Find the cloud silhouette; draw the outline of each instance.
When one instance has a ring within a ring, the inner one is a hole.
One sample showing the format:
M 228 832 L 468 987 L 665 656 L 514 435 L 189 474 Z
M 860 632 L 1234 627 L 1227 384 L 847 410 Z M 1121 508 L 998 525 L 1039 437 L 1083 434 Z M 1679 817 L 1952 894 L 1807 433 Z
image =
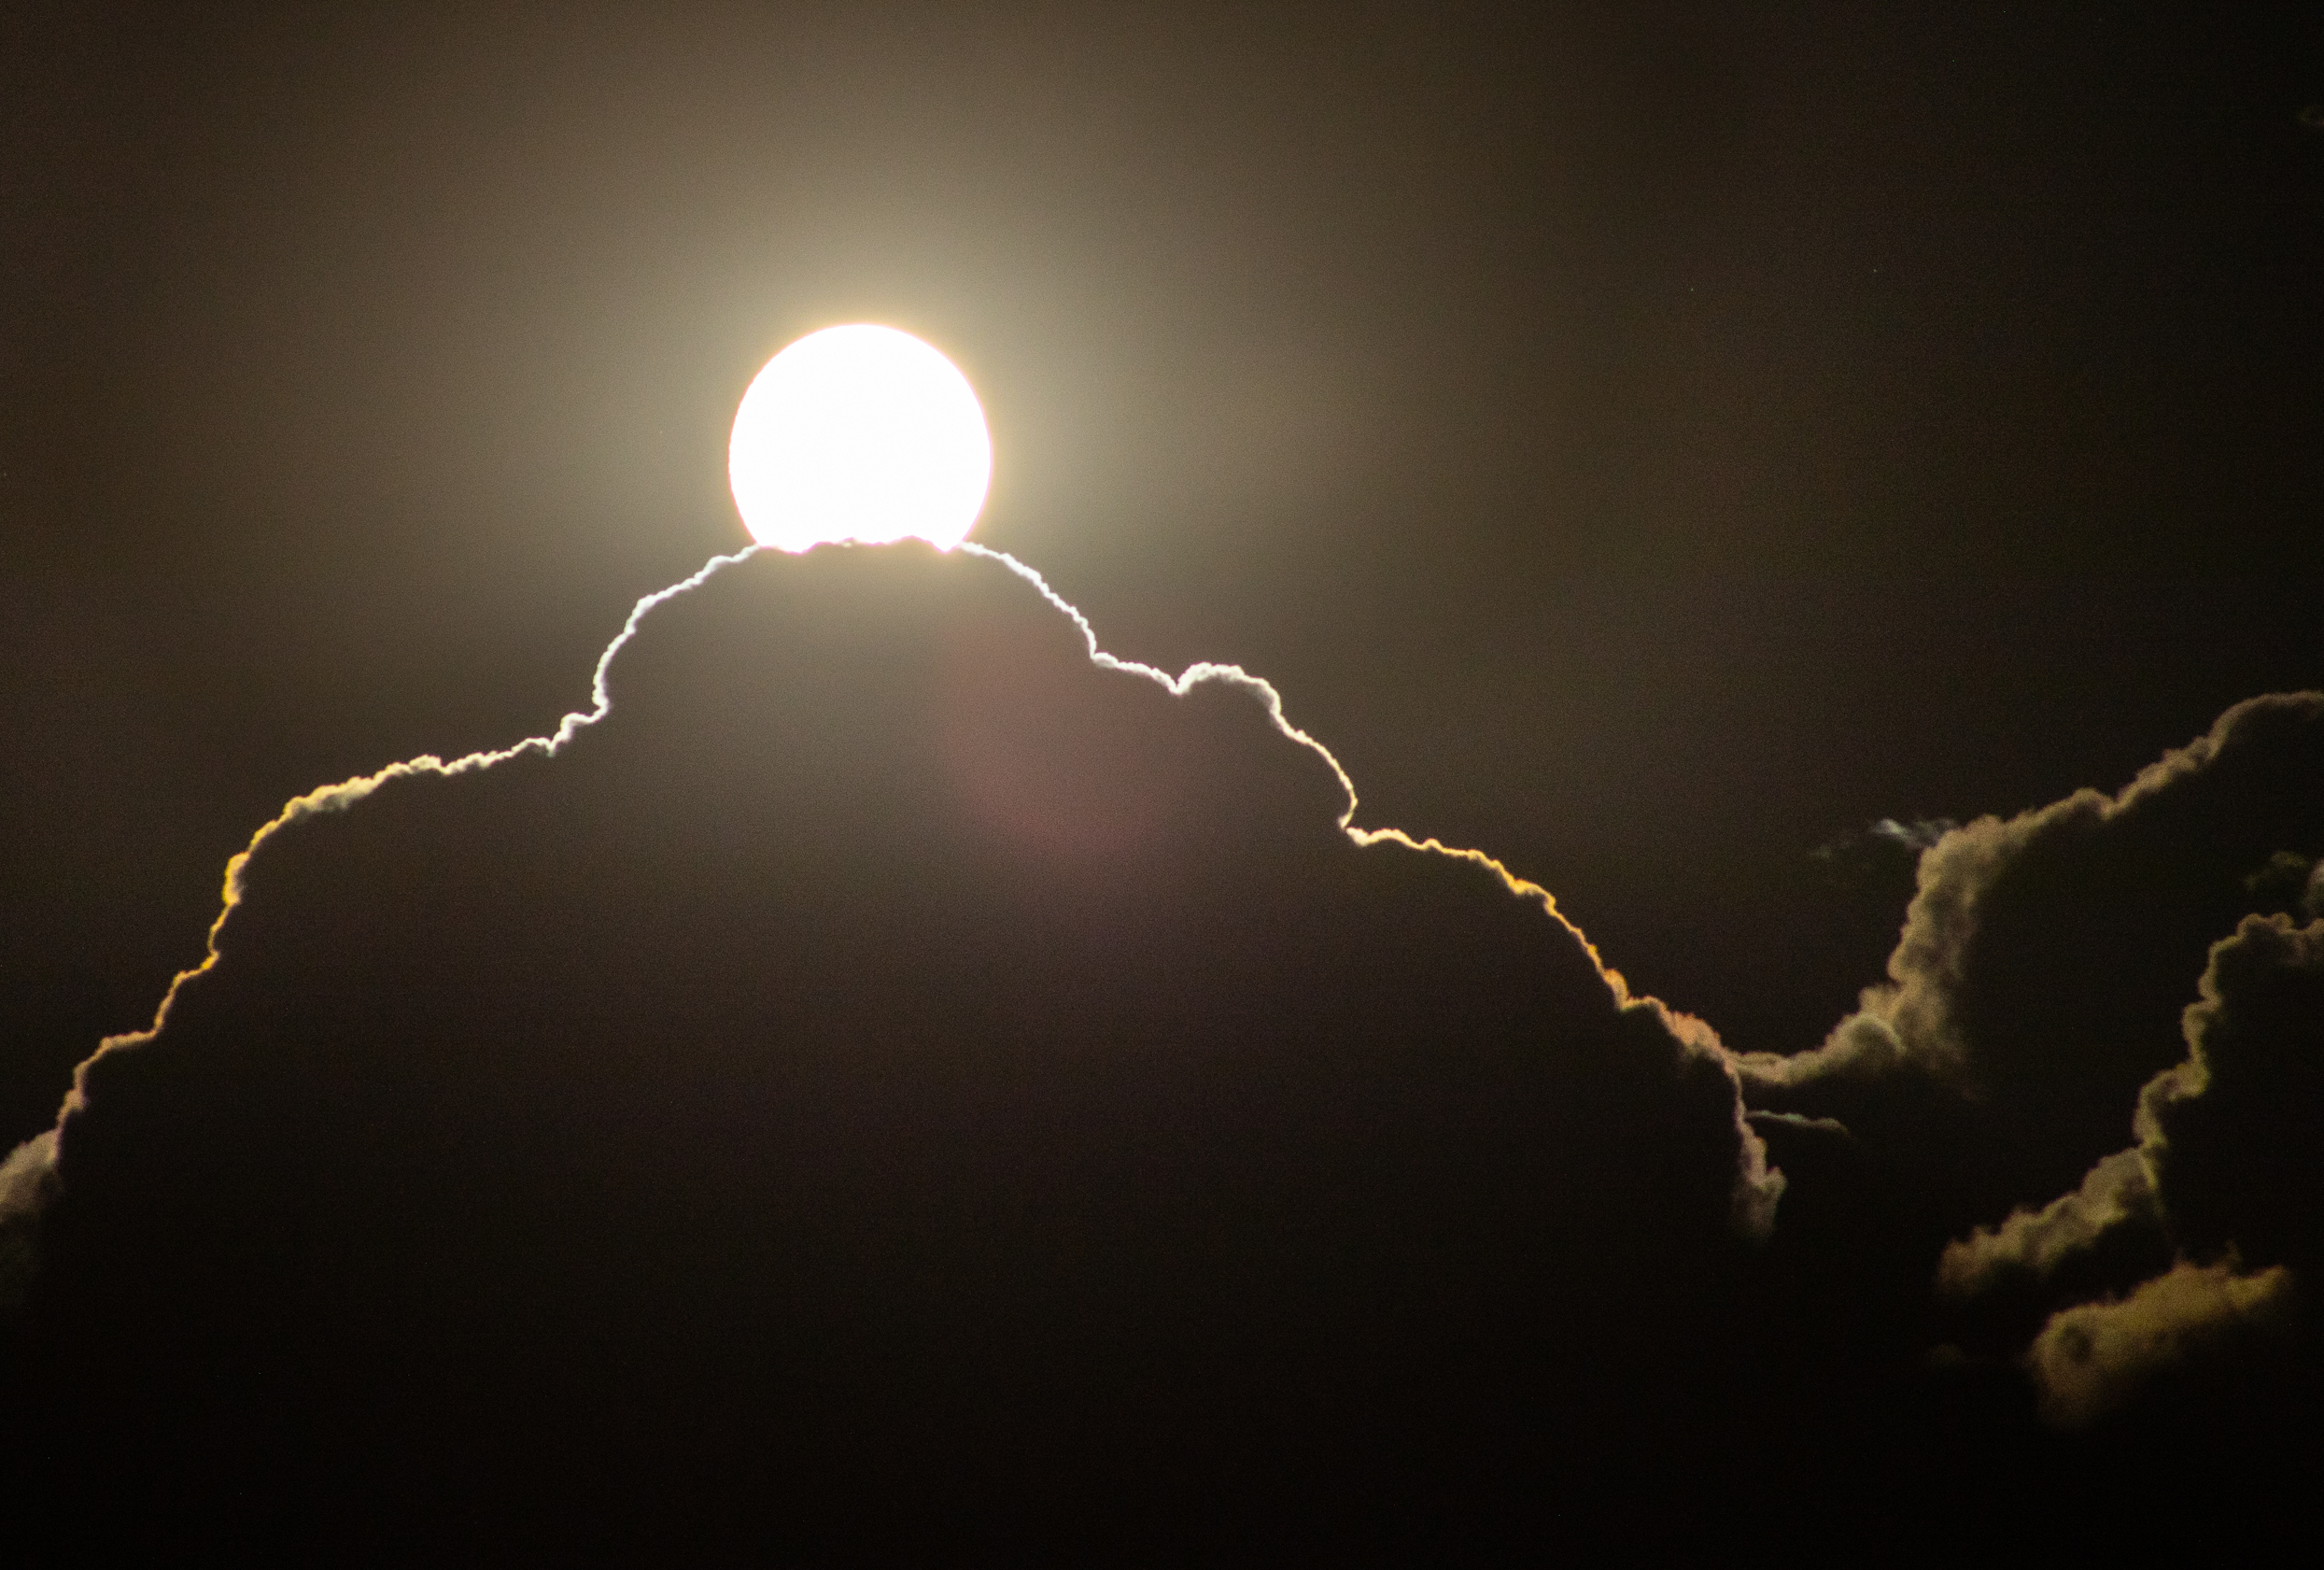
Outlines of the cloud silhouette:
M 151 1031 L 110 1040 L 81 1070 L 58 1128 L 9 1159 L 0 1224 L 24 1299 L 7 1367 L 11 1478 L 62 1501 L 76 1546 L 261 1532 L 309 1546 L 359 1523 L 388 1550 L 741 1548 L 817 1556 L 1062 1546 L 1182 1555 L 1272 1542 L 1496 1544 L 1633 1532 L 1647 1477 L 1684 1479 L 1648 1513 L 1692 1541 L 1801 1527 L 1789 1478 L 1830 1478 L 1819 1533 L 1942 1527 L 1959 1497 L 2020 1466 L 2055 1507 L 2097 1518 L 2190 1457 L 2243 1455 L 2218 1421 L 2148 1430 L 2136 1465 L 2028 1447 L 2036 1413 L 2063 1425 L 2162 1410 L 2153 1393 L 2263 1365 L 2305 1390 L 2298 1293 L 2314 1209 L 2278 1179 L 2303 1160 L 2296 1079 L 2316 941 L 2284 912 L 2209 946 L 2254 899 L 2305 900 L 2317 854 L 2318 697 L 2254 700 L 2124 790 L 1946 832 L 1930 846 L 1890 981 L 1814 1054 L 1734 1057 L 1707 1025 L 1631 994 L 1544 892 L 1485 855 L 1359 824 L 1349 778 L 1264 682 L 1229 666 L 1168 674 L 1112 658 L 1035 573 L 996 552 L 902 547 L 727 558 L 640 606 L 599 666 L 590 711 L 501 752 L 400 765 L 294 800 L 233 865 L 207 964 L 178 980 Z M 2140 1146 L 2119 1148 L 2141 1084 Z
M 598 672 L 598 706 L 542 741 L 445 765 L 426 759 L 300 799 L 235 863 L 207 965 L 179 980 L 152 1031 L 111 1041 L 83 1068 L 49 1151 L 19 1158 L 47 1204 L 17 1380 L 43 1446 L 21 1465 L 58 1489 L 104 1477 L 141 1532 L 243 1526 L 289 1499 L 311 1527 L 362 1519 L 404 1543 L 599 1541 L 623 1530 L 827 1551 L 1027 1532 L 1189 1541 L 1327 1508 L 1351 1533 L 1454 1496 L 1481 1522 L 1550 1509 L 1627 1424 L 1641 1433 L 1733 1353 L 1698 1318 L 1730 1285 L 1781 1190 L 1709 1028 L 1625 992 L 1542 893 L 1485 857 L 1353 829 L 1346 777 L 1254 678 L 1213 667 L 1170 681 L 1106 660 L 1021 569 L 906 546 L 731 559 L 641 607 Z
M 731 555 L 715 557 L 684 580 L 641 598 L 600 658 L 591 678 L 592 709 L 566 714 L 551 736 L 526 739 L 508 748 L 468 755 L 450 763 L 428 755 L 297 796 L 254 834 L 249 848 L 234 856 L 226 869 L 223 909 L 213 927 L 204 959 L 195 969 L 179 974 L 158 1008 L 153 1027 L 105 1039 L 95 1055 L 142 1045 L 165 1024 L 178 987 L 207 970 L 217 961 L 216 935 L 243 895 L 243 870 L 251 854 L 279 831 L 315 813 L 341 811 L 389 781 L 410 775 L 456 775 L 528 755 L 553 756 L 582 728 L 601 719 L 610 708 L 605 674 L 614 658 L 635 634 L 642 617 L 655 606 L 697 586 L 712 573 L 754 553 L 754 546 Z M 21 1261 L 20 1269 L 30 1269 L 31 1238 L 39 1212 L 55 1191 L 53 1174 L 59 1147 L 54 1127 L 19 1144 L 0 1166 L 0 1258 Z M 82 1075 L 79 1071 L 60 1112 L 60 1122 L 80 1104 Z

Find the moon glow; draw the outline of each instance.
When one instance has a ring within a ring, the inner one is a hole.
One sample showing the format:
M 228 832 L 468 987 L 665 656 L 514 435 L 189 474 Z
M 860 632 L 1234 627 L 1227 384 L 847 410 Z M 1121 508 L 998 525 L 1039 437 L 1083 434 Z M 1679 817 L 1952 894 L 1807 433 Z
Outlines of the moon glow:
M 867 323 L 827 328 L 793 342 L 758 372 L 739 404 L 729 442 L 729 481 L 741 519 L 758 544 L 797 554 L 824 543 L 885 544 L 915 536 L 948 551 L 964 542 L 982 507 L 990 483 L 993 449 L 982 410 L 966 377 L 937 349 L 901 331 Z

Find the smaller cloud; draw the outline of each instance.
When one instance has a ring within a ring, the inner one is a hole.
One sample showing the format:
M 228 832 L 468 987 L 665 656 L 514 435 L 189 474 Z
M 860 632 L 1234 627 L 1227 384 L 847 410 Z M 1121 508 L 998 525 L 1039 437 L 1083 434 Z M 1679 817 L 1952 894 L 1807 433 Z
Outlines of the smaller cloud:
M 1959 825 L 1950 818 L 1916 819 L 1909 823 L 1902 823 L 1894 818 L 1884 817 L 1871 826 L 1867 832 L 1872 836 L 1916 851 L 1929 849 L 1947 834 L 1958 828 Z
M 1851 884 L 1902 883 L 1907 889 L 1913 867 L 1922 853 L 1959 827 L 1951 818 L 1881 818 L 1871 824 L 1836 833 L 1808 853 L 1828 876 Z
M 40 1215 L 56 1189 L 57 1134 L 53 1128 L 20 1144 L 0 1165 L 0 1308 L 10 1308 L 20 1300 L 35 1268 L 35 1235 Z
M 2003 1276 L 2018 1270 L 2047 1277 L 2065 1259 L 2094 1245 L 2109 1230 L 2129 1221 L 2151 1224 L 2157 1218 L 2152 1181 L 2143 1153 L 2134 1147 L 2106 1157 L 2092 1167 L 2078 1190 L 2038 1209 L 2018 1209 L 1998 1228 L 1979 1228 L 1969 1238 L 1948 1244 L 1940 1263 L 1937 1284 L 1947 1294 L 1960 1298 L 1990 1290 Z
M 2006 1214 L 2072 1186 L 2123 1145 L 2123 1113 L 2148 1082 L 2186 1057 L 2180 1015 L 2214 940 L 2249 912 L 2262 888 L 2280 912 L 2324 891 L 2313 873 L 2324 843 L 2324 691 L 2259 697 L 2230 707 L 2205 735 L 2164 756 L 2113 796 L 2091 788 L 2011 818 L 1983 817 L 1958 827 L 1885 819 L 1853 840 L 1854 856 L 1897 856 L 1917 845 L 1916 887 L 1883 983 L 1864 990 L 1858 1009 L 1808 1053 L 1736 1054 L 1736 1072 L 1753 1104 L 1839 1116 L 1869 1137 L 1877 1100 L 1952 1184 L 1961 1221 Z M 2028 1245 L 2077 1214 L 2072 1201 L 2045 1227 L 2035 1210 L 2013 1236 Z
M 1883 817 L 1863 828 L 1838 833 L 1809 853 L 1814 859 L 1825 862 L 1838 862 L 1860 856 L 1866 851 L 1887 847 L 1896 847 L 1918 855 L 1960 826 L 1951 818 L 1917 818 L 1907 822 L 1893 817 Z
M 2056 1427 L 2080 1427 L 2120 1408 L 2156 1378 L 2195 1356 L 2227 1350 L 2236 1344 L 2272 1337 L 2289 1316 L 2293 1301 L 2292 1273 L 2280 1266 L 2256 1274 L 2240 1274 L 2230 1261 L 2204 1267 L 2183 1262 L 2120 1301 L 2080 1305 L 2054 1314 L 2026 1353 L 2024 1365 L 2035 1383 L 2042 1417 Z
M 2140 1096 L 2133 1124 L 2138 1144 L 2095 1163 L 2077 1191 L 1947 1246 L 1937 1273 L 1940 1290 L 1959 1300 L 1993 1294 L 2014 1279 L 2083 1276 L 2082 1296 L 2113 1267 L 2097 1255 L 2124 1241 L 2176 1252 L 2176 1263 L 2121 1297 L 2084 1303 L 2054 1313 L 2023 1356 L 2047 1420 L 2076 1427 L 2120 1408 L 2170 1366 L 2198 1355 L 2214 1364 L 2249 1354 L 2257 1328 L 2275 1343 L 2288 1340 L 2290 1282 L 2324 1259 L 2324 1173 L 2314 1138 L 2324 1105 L 2324 1076 L 2315 1052 L 2324 1025 L 2324 921 L 2301 928 L 2283 914 L 2244 917 L 2235 934 L 2214 944 L 2196 1001 L 2182 1015 L 2188 1058 L 2153 1077 Z M 2269 1268 L 2245 1274 L 2242 1261 L 2262 1261 Z
M 37 1213 L 53 1181 L 56 1141 L 53 1128 L 20 1144 L 0 1166 L 0 1227 L 6 1227 L 22 1217 Z

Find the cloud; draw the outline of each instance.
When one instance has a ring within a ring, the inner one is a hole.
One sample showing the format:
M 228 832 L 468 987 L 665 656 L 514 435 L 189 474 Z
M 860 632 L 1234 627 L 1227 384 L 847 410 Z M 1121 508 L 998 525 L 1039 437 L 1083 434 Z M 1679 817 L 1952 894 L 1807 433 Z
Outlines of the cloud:
M 2207 734 L 2162 757 L 2115 796 L 2090 789 L 2011 818 L 1983 817 L 1942 835 L 1921 856 L 1916 894 L 1881 983 L 1811 1052 L 1738 1054 L 1737 1068 L 1754 1103 L 1832 1113 L 1865 1134 L 1869 1093 L 1904 1124 L 1943 1123 L 1942 1139 L 1982 1141 L 1979 1160 L 1943 1156 L 1962 1177 L 1961 1202 L 1993 1213 L 2058 1192 L 2121 1141 L 2121 1112 L 2144 1083 L 2183 1054 L 2178 1015 L 2212 941 L 2248 910 L 2251 870 L 2280 852 L 2313 860 L 2324 848 L 2324 693 L 2256 697 L 2226 711 Z M 1942 1096 L 1960 1109 L 1941 1115 L 1931 1107 Z
M 2158 1373 L 2200 1351 L 2215 1362 L 2238 1351 L 2279 1351 L 2290 1331 L 2285 1312 L 2294 1277 L 2324 1268 L 2324 1159 L 2318 1158 L 2317 1130 L 2324 1126 L 2324 921 L 2296 928 L 2288 915 L 2247 916 L 2232 935 L 2214 945 L 2199 985 L 2200 998 L 2184 1011 L 2187 1060 L 2161 1072 L 2141 1091 L 2133 1124 L 2138 1143 L 2095 1164 L 2078 1191 L 2037 1209 L 2019 1209 L 1998 1229 L 1983 1229 L 1946 1249 L 1938 1280 L 1954 1296 L 1993 1293 L 2015 1273 L 2048 1276 L 2105 1248 L 2117 1233 L 2148 1238 L 2147 1252 L 2167 1247 L 2179 1256 L 2163 1274 L 2139 1282 L 2126 1300 L 2088 1302 L 2055 1313 L 2035 1338 L 2024 1360 L 2042 1396 L 2043 1411 L 2054 1422 L 2076 1425 L 2126 1406 Z M 2278 1333 L 2257 1343 L 2240 1333 L 2251 1324 L 2266 1322 Z M 2137 1258 L 2137 1240 L 2114 1252 L 2120 1260 Z M 2239 1273 L 2245 1261 L 2266 1266 L 2255 1276 Z M 2103 1274 L 2110 1262 L 2095 1259 L 2083 1266 Z
M 501 752 L 400 765 L 293 801 L 234 863 L 208 962 L 173 987 L 152 1031 L 112 1040 L 82 1068 L 59 1130 L 7 1168 L 41 1245 L 8 1391 L 22 1478 L 57 1497 L 116 1478 L 111 1520 L 246 1525 L 235 1501 L 297 1496 L 332 1523 L 393 1513 L 409 1544 L 590 1542 L 617 1528 L 820 1556 L 974 1538 L 1214 1548 L 1304 1507 L 1358 1536 L 1457 1511 L 1485 1535 L 1628 1521 L 1625 1478 L 1683 1477 L 1673 1521 L 1768 1518 L 1791 1474 L 1907 1479 L 1932 1509 L 2034 1419 L 2024 1400 L 1928 1424 L 1918 1417 L 2020 1353 L 2058 1415 L 2131 1403 L 2162 1367 L 2231 1367 L 2250 1324 L 2283 1325 L 2303 1255 L 2272 1248 L 2224 1165 L 2254 1113 L 2210 1130 L 2190 1113 L 2254 1064 L 2279 1096 L 2312 941 L 2282 919 L 2212 953 L 2202 1009 L 2178 1019 L 2207 949 L 2273 857 L 2315 857 L 2319 698 L 2256 700 L 2126 790 L 1947 832 L 1930 849 L 1890 979 L 1812 1055 L 1735 1058 L 1709 1025 L 1632 994 L 1543 890 L 1485 855 L 1359 824 L 1352 782 L 1261 679 L 1215 664 L 1172 675 L 1105 656 L 1087 622 L 1013 559 L 907 547 L 728 559 L 639 608 L 597 671 L 592 711 Z M 2005 1334 L 1952 1337 L 1943 1319 L 2007 1298 Z M 2139 1085 L 2177 1071 L 2142 1116 L 2158 1139 L 2119 1150 Z M 2166 1203 L 2179 1192 L 2228 1195 L 2216 1226 Z M 1923 1355 L 1942 1338 L 1974 1349 L 1948 1373 Z
M 1674 1040 L 1698 1069 L 1735 1081 L 1731 1058 L 1708 1023 L 1668 1008 L 1656 998 L 1632 997 L 1622 975 L 1609 967 L 1580 927 L 1566 917 L 1550 890 L 1520 876 L 1484 851 L 1450 846 L 1432 837 L 1417 838 L 1397 827 L 1365 828 L 1354 823 L 1360 802 L 1352 778 L 1325 745 L 1289 721 L 1281 696 L 1272 684 L 1232 664 L 1198 661 L 1175 677 L 1153 667 L 1118 658 L 1102 649 L 1095 631 L 1082 613 L 1059 595 L 1037 571 L 1006 553 L 969 541 L 961 547 L 967 554 L 996 561 L 1030 584 L 1080 631 L 1091 661 L 1098 667 L 1148 679 L 1178 698 L 1204 684 L 1218 684 L 1253 696 L 1280 735 L 1312 753 L 1329 768 L 1345 798 L 1338 827 L 1358 846 L 1387 844 L 1474 866 L 1488 872 L 1516 898 L 1537 904 L 1586 954 L 1626 1014 L 1638 1016 L 1648 1030 Z M 1731 1210 L 1737 1226 L 1747 1236 L 1764 1238 L 1772 1227 L 1785 1180 L 1768 1164 L 1766 1148 L 1745 1113 L 1738 1082 L 1733 1122 L 1739 1153 Z M 1896 827 L 1886 819 L 1875 831 Z
M 41 1478 L 134 1478 L 147 1519 L 184 1520 L 256 1495 L 399 1503 L 416 1534 L 487 1520 L 528 1543 L 544 1520 L 690 1522 L 804 1550 L 1007 1520 L 1178 1534 L 1289 1498 L 1370 1499 L 1359 1515 L 1449 1489 L 1485 1511 L 1546 1508 L 1538 1481 L 1602 1450 L 1628 1409 L 1679 1402 L 1726 1344 L 1700 1331 L 1782 1193 L 1710 1028 L 1626 991 L 1539 890 L 1484 856 L 1356 828 L 1347 777 L 1254 677 L 1216 666 L 1167 679 L 1109 661 L 1015 570 L 907 546 L 731 560 L 642 605 L 599 671 L 596 711 L 502 753 L 400 766 L 294 801 L 234 863 L 207 964 L 179 980 L 151 1031 L 111 1041 L 83 1067 L 61 1124 L 25 1339 Z M 869 1523 L 855 1507 L 883 1477 L 915 1480 Z M 996 701 L 993 660 L 1022 684 Z
M 2231 1306 L 2287 1303 L 2288 1282 L 2316 1267 L 2322 1202 L 2312 1129 L 2324 1125 L 2324 1095 L 2315 1083 L 2324 1008 L 2309 944 L 2286 912 L 2304 898 L 2324 839 L 2324 694 L 2300 692 L 2236 703 L 2195 743 L 2166 755 L 2114 796 L 2091 789 L 2010 818 L 1984 817 L 1942 834 L 1920 856 L 1915 894 L 1884 982 L 1810 1053 L 1737 1056 L 1752 1115 L 1793 1179 L 1775 1249 L 1867 1321 L 1961 1349 L 1965 1369 L 2023 1362 L 2058 1421 L 2130 1403 L 2174 1357 L 2203 1349 L 2201 1382 L 2247 1379 L 2246 1338 L 2208 1333 Z M 2215 1424 L 2186 1441 L 2225 1455 L 2237 1450 Z M 1843 1124 L 1850 1139 L 1805 1138 L 1821 1122 Z
M 2108 1156 L 2092 1167 L 2078 1189 L 2038 1209 L 2018 1209 L 1996 1229 L 1979 1228 L 1971 1238 L 1948 1245 L 1938 1267 L 1940 1288 L 1959 1297 L 1989 1289 L 2003 1275 L 2015 1269 L 2046 1276 L 2067 1257 L 2095 1245 L 2106 1232 L 2128 1222 L 2155 1222 L 2154 1195 L 2144 1153 L 2134 1148 Z
M 2258 1262 L 2289 1262 L 2305 1270 L 2324 1266 L 2324 918 L 2302 927 L 2280 914 L 2245 917 L 2234 935 L 2215 945 L 2201 982 L 2199 1000 L 2185 1011 L 2189 1060 L 2157 1076 L 2140 1095 L 2136 1127 L 2176 1243 L 2204 1257 L 2231 1248 Z
M 1808 855 L 1837 881 L 1860 886 L 1877 880 L 1884 886 L 1900 874 L 1908 875 L 1921 852 L 1960 826 L 1951 819 L 1915 819 L 1907 822 L 1886 816 L 1870 824 L 1837 834 L 1813 848 Z
M 55 1161 L 55 1140 L 53 1128 L 21 1144 L 0 1165 L 0 1226 L 36 1212 L 50 1186 Z
M 56 1136 L 53 1128 L 18 1145 L 0 1165 L 0 1309 L 17 1306 L 35 1268 L 37 1219 L 55 1192 Z
M 2035 1383 L 2044 1419 L 2060 1426 L 2079 1426 L 2120 1410 L 2157 1378 L 2203 1354 L 2221 1352 L 2238 1343 L 2266 1338 L 2289 1312 L 2293 1298 L 2291 1273 L 2279 1266 L 2255 1274 L 2241 1274 L 2229 1265 L 2198 1266 L 2183 1262 L 2166 1274 L 2144 1283 L 2124 1301 L 2080 1305 L 2053 1315 L 2026 1354 L 2025 1365 Z

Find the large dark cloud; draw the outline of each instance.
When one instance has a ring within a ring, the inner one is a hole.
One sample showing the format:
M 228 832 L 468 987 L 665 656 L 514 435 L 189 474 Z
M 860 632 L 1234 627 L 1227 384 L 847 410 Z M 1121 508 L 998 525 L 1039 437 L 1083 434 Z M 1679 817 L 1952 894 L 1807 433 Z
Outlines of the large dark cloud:
M 1480 1534 L 1582 1508 L 1592 1477 L 1731 1372 L 1736 1348 L 1703 1308 L 1728 1295 L 1774 1195 L 1710 1033 L 1618 992 L 1580 939 L 1486 865 L 1342 834 L 1343 783 L 1233 683 L 1199 684 L 1184 697 L 1090 661 L 1074 625 L 996 563 L 902 547 L 747 559 L 658 608 L 610 667 L 611 717 L 483 767 L 410 767 L 297 803 L 242 864 L 210 967 L 182 982 L 151 1036 L 115 1042 L 86 1066 L 54 1149 L 20 1158 L 25 1195 L 52 1188 L 18 1365 L 26 1478 L 101 1503 L 73 1531 L 369 1531 L 380 1543 L 603 1540 L 621 1530 L 827 1549 L 1037 1534 L 1118 1546 L 1328 1527 L 1358 1538 L 1417 1521 Z
M 1884 987 L 1815 1054 L 1730 1057 L 1706 1025 L 1630 995 L 1544 893 L 1480 855 L 1345 829 L 1349 782 L 1239 672 L 1166 686 L 1090 657 L 1086 629 L 1005 562 L 908 547 L 745 558 L 655 606 L 602 670 L 607 715 L 486 758 L 402 765 L 293 801 L 234 870 L 209 966 L 181 981 L 154 1032 L 116 1040 L 85 1066 L 62 1124 L 0 1170 L 14 1317 L 8 1477 L 66 1539 L 364 1541 L 386 1558 L 434 1548 L 784 1549 L 810 1557 L 1067 1545 L 1093 1554 L 1356 1549 L 1466 1559 L 1508 1543 L 1973 1535 L 1963 1500 L 2106 1528 L 2159 1491 L 2267 1507 L 2289 1392 L 2310 1388 L 2301 1287 L 2313 1254 L 2314 928 L 2235 915 L 2313 898 L 2322 699 L 2254 700 L 2129 787 L 1938 836 Z

